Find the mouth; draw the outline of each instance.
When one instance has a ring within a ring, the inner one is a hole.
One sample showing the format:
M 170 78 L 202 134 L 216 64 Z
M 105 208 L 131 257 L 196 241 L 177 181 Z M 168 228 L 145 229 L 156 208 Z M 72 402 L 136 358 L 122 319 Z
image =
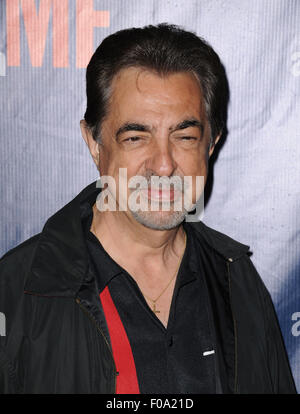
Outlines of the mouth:
M 141 194 L 144 198 L 158 202 L 169 202 L 167 201 L 173 202 L 180 197 L 181 192 L 177 190 L 171 189 L 160 189 L 152 187 L 148 187 L 140 190 Z

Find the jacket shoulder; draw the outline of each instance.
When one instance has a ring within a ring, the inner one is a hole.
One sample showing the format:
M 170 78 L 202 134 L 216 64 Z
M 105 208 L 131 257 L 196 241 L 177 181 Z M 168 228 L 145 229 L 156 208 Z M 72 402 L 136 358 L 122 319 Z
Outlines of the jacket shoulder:
M 225 259 L 235 259 L 241 256 L 246 254 L 249 250 L 249 246 L 241 243 L 227 235 L 208 226 L 201 221 L 197 222 L 189 223 L 193 228 L 196 232 L 199 238 L 211 247 L 217 252 Z
M 15 259 L 18 255 L 22 256 L 24 253 L 28 253 L 28 251 L 35 248 L 41 234 L 42 233 L 39 233 L 35 235 L 26 240 L 15 247 L 6 252 L 0 259 L 0 264 L 4 260 L 13 255 Z
M 25 275 L 29 270 L 32 259 L 41 233 L 40 233 L 33 236 L 10 250 L 1 257 L 0 262 L 0 284 L 4 283 L 4 279 L 7 280 L 7 278 L 11 279 L 13 278 L 15 284 L 16 278 L 19 275 Z

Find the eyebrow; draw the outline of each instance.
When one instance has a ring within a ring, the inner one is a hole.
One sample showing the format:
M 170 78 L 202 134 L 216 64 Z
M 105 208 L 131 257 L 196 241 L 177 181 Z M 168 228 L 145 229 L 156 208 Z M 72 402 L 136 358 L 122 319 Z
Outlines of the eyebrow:
M 129 122 L 131 123 L 127 123 L 123 124 L 117 131 L 116 133 L 116 137 L 117 141 L 119 137 L 122 133 L 129 131 L 151 132 L 152 128 L 148 125 L 136 123 L 133 123 Z M 182 121 L 174 127 L 170 127 L 169 130 L 172 132 L 179 130 L 182 130 L 191 127 L 197 127 L 200 129 L 202 136 L 203 134 L 204 128 L 203 123 L 198 120 L 194 118 L 190 118 Z
M 150 132 L 151 132 L 151 127 L 147 125 L 136 123 L 126 123 L 123 125 L 117 130 L 116 135 L 117 140 L 119 136 L 120 135 L 125 132 L 130 131 Z
M 203 123 L 198 120 L 194 118 L 190 118 L 192 119 L 187 119 L 183 121 L 178 124 L 173 128 L 171 126 L 170 130 L 175 131 L 185 129 L 191 127 L 198 127 L 200 130 L 203 135 L 204 127 Z

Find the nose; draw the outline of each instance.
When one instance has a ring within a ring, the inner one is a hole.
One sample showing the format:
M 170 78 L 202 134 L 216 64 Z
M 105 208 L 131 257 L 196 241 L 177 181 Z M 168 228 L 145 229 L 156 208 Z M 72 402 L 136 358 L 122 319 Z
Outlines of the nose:
M 154 145 L 151 149 L 151 154 L 147 160 L 146 165 L 147 170 L 152 170 L 153 174 L 159 176 L 172 176 L 177 166 L 174 157 L 174 150 L 170 142 L 161 142 Z

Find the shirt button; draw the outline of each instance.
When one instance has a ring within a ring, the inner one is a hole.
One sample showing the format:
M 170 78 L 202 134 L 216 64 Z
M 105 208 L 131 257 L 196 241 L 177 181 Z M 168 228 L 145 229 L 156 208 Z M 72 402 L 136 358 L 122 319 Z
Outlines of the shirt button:
M 173 344 L 173 337 L 172 335 L 169 339 L 168 344 L 168 345 L 170 348 Z

